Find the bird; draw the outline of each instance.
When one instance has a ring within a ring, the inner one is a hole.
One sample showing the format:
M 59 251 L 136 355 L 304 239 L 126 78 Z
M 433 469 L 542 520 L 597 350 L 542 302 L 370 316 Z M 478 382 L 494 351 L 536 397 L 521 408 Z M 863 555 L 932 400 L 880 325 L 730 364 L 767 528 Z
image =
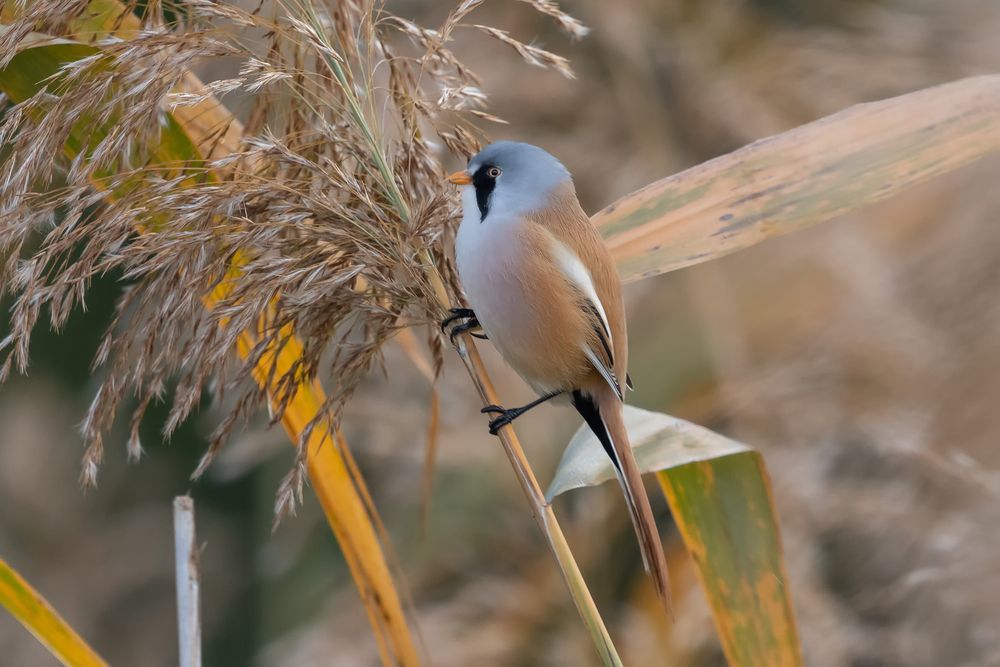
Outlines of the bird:
M 597 437 L 614 466 L 638 540 L 644 565 L 669 616 L 670 596 L 666 560 L 649 501 L 630 444 L 623 416 L 624 392 L 632 388 L 627 371 L 628 343 L 621 281 L 609 250 L 579 203 L 571 174 L 557 158 L 538 146 L 514 141 L 499 141 L 488 145 L 470 159 L 466 169 L 450 174 L 447 180 L 461 188 L 462 218 L 455 240 L 456 268 L 469 307 L 454 308 L 442 324 L 452 339 L 465 332 L 490 341 L 506 361 L 540 397 L 521 407 L 486 406 L 482 412 L 497 415 L 488 423 L 491 435 L 534 407 L 558 397 L 571 403 Z

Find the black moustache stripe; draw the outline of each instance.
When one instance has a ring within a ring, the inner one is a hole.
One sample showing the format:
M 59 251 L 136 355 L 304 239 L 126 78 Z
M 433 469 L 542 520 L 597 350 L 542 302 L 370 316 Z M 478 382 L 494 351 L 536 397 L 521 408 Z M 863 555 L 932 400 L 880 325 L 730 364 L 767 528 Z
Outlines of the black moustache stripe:
M 484 221 L 488 213 L 491 197 L 496 185 L 496 180 L 488 175 L 488 171 L 494 165 L 482 165 L 475 173 L 472 180 L 476 194 L 477 204 L 481 214 L 481 222 Z

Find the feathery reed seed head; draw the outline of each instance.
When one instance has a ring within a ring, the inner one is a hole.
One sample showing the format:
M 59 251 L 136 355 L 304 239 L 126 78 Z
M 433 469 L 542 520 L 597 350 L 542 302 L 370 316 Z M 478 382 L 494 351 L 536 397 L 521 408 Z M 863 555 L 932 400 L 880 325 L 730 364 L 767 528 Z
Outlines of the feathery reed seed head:
M 438 275 L 455 295 L 455 273 L 446 247 L 458 206 L 453 192 L 443 186 L 439 144 L 457 155 L 470 156 L 480 145 L 476 119 L 499 120 L 487 113 L 479 80 L 447 46 L 455 30 L 477 30 L 514 48 L 529 63 L 573 76 L 566 60 L 491 27 L 464 23 L 481 1 L 463 1 L 433 31 L 388 12 L 379 3 L 288 0 L 250 10 L 231 4 L 192 0 L 183 4 L 149 4 L 142 29 L 132 35 L 99 35 L 94 54 L 64 64 L 36 94 L 4 109 L 0 140 L 10 148 L 0 168 L 0 292 L 14 296 L 10 335 L 0 343 L 0 380 L 27 367 L 30 334 L 46 311 L 51 328 L 62 327 L 95 276 L 112 273 L 124 284 L 117 311 L 92 361 L 100 383 L 81 427 L 86 447 L 81 475 L 85 484 L 95 483 L 105 435 L 127 400 L 131 411 L 127 456 L 140 457 L 139 424 L 152 400 L 170 400 L 165 437 L 190 415 L 209 389 L 233 405 L 212 434 L 210 447 L 194 475 L 201 475 L 234 427 L 264 405 L 277 423 L 299 384 L 319 378 L 329 391 L 316 420 L 334 417 L 368 371 L 379 363 L 381 346 L 400 327 L 437 319 L 444 308 L 431 280 Z M 29 3 L 0 37 L 0 65 L 9 63 L 36 32 L 72 38 L 72 18 L 86 9 L 86 1 L 41 0 Z M 192 147 L 171 114 L 234 93 L 253 97 L 253 105 L 239 145 L 228 140 L 232 127 L 210 127 L 210 141 Z M 277 389 L 269 397 L 252 375 L 261 362 L 275 374 L 272 358 L 294 334 L 303 342 L 303 353 L 288 372 L 272 379 Z M 221 56 L 241 58 L 238 75 L 193 89 L 186 72 L 196 60 Z M 288 510 L 302 490 L 304 454 L 300 456 L 279 491 L 278 510 Z M 528 1 L 576 38 L 587 31 L 550 1 Z M 255 342 L 243 361 L 234 354 L 241 332 L 253 332 Z M 439 366 L 442 342 L 433 329 L 427 341 Z M 174 137 L 174 149 L 163 148 L 166 135 Z

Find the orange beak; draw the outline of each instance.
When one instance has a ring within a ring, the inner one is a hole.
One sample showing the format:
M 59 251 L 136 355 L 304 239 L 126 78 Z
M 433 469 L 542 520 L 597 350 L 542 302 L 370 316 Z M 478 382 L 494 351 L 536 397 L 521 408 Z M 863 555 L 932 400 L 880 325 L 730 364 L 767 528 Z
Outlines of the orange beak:
M 472 178 L 467 172 L 463 170 L 448 175 L 447 180 L 451 183 L 458 185 L 466 185 L 472 183 Z

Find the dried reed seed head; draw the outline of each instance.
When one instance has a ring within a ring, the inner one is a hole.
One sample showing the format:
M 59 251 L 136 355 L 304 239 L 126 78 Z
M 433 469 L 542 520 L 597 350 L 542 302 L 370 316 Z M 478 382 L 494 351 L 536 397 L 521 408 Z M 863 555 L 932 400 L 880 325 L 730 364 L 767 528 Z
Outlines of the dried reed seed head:
M 458 206 L 453 192 L 443 187 L 439 145 L 466 158 L 480 148 L 475 118 L 490 119 L 478 78 L 447 48 L 452 34 L 481 2 L 466 0 L 455 8 L 435 31 L 364 3 L 337 3 L 333 9 L 296 1 L 277 4 L 271 16 L 223 3 L 191 0 L 164 21 L 162 4 L 151 6 L 144 29 L 130 39 L 104 38 L 93 55 L 64 64 L 34 95 L 7 108 L 0 123 L 0 140 L 11 149 L 0 167 L 0 291 L 14 296 L 10 335 L 0 342 L 0 381 L 13 365 L 25 370 L 31 332 L 46 310 L 50 327 L 61 328 L 96 276 L 113 275 L 124 285 L 116 312 L 94 356 L 94 370 L 102 379 L 81 427 L 86 444 L 81 480 L 94 485 L 106 434 L 126 400 L 131 411 L 127 454 L 133 461 L 142 454 L 138 428 L 150 403 L 171 393 L 166 437 L 198 406 L 207 390 L 231 400 L 194 475 L 202 474 L 232 429 L 264 405 L 277 423 L 300 383 L 321 378 L 329 398 L 303 434 L 303 441 L 318 423 L 330 424 L 366 374 L 380 362 L 381 347 L 399 327 L 438 319 L 443 307 L 429 279 L 435 271 L 456 295 L 457 282 L 447 247 Z M 251 95 L 254 102 L 241 147 L 220 151 L 224 127 L 187 127 L 206 136 L 187 136 L 167 113 L 231 94 Z M 8 63 L 32 30 L 73 37 L 51 17 L 78 17 L 87 3 L 44 0 L 25 9 L 0 38 L 0 64 Z M 186 69 L 197 59 L 223 55 L 243 58 L 237 76 L 191 89 Z M 517 41 L 503 30 L 472 25 L 513 48 L 528 62 L 572 76 L 565 59 Z M 302 447 L 295 466 L 278 489 L 278 514 L 292 510 L 305 480 Z M 577 37 L 585 30 L 551 2 L 529 2 Z M 442 340 L 431 332 L 429 342 L 436 370 L 442 363 Z M 265 34 L 264 47 L 251 50 L 243 43 L 248 30 Z M 295 361 L 279 373 L 274 357 L 293 346 Z M 210 163 L 195 159 L 189 141 L 212 154 Z M 232 354 L 241 345 L 245 360 Z

